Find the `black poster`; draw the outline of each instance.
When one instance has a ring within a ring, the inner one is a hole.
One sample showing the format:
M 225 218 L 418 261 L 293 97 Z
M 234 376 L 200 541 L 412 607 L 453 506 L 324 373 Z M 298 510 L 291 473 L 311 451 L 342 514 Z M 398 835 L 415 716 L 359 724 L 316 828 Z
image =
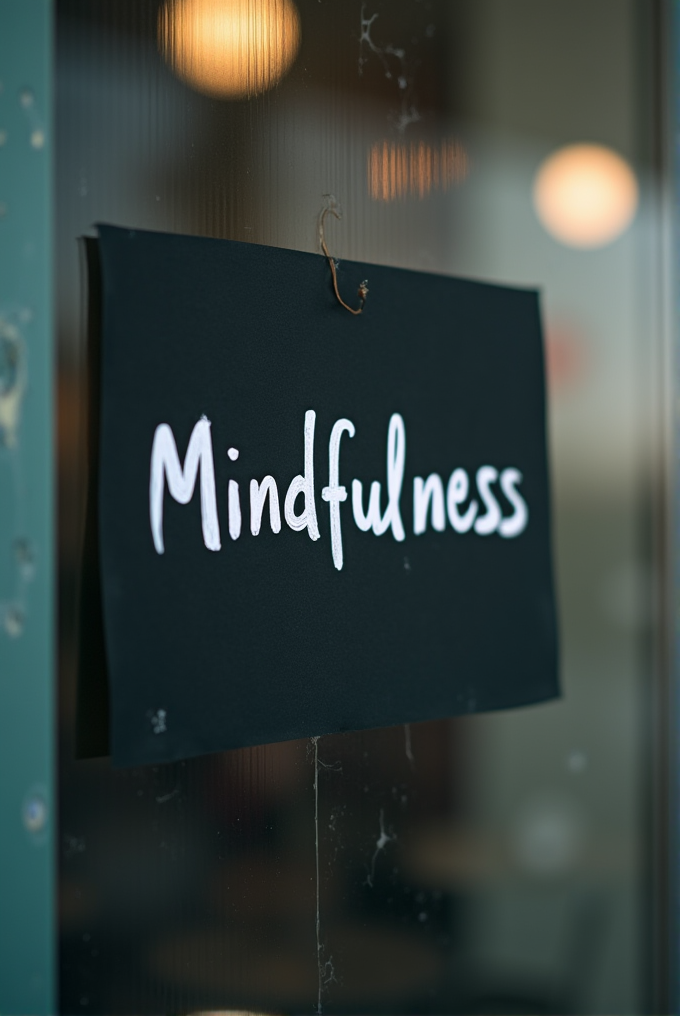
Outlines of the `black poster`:
M 327 261 L 320 256 L 235 242 L 103 227 L 99 229 L 103 296 L 98 510 L 104 631 L 110 688 L 113 760 L 118 766 L 155 763 L 228 748 L 525 705 L 557 696 L 555 607 L 552 587 L 542 339 L 537 293 L 399 269 L 344 262 L 338 268 L 339 289 L 349 301 L 365 277 L 370 291 L 363 314 L 353 317 L 334 298 Z

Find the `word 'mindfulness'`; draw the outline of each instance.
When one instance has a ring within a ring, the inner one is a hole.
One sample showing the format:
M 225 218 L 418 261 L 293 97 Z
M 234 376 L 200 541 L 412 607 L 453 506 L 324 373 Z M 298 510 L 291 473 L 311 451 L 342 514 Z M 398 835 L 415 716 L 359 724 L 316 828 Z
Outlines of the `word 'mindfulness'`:
M 454 468 L 445 486 L 440 474 L 432 473 L 425 479 L 416 475 L 413 482 L 413 534 L 422 535 L 430 524 L 433 530 L 444 532 L 447 522 L 457 534 L 472 532 L 484 537 L 497 532 L 503 538 L 518 537 L 528 525 L 528 506 L 517 488 L 524 477 L 514 466 L 499 471 L 491 465 L 481 465 L 475 473 L 476 489 L 484 510 L 474 498 L 462 509 L 470 494 L 470 481 L 465 468 Z M 172 429 L 166 422 L 157 426 L 152 446 L 149 491 L 150 524 L 156 553 L 164 554 L 163 511 L 165 484 L 174 500 L 185 505 L 192 498 L 200 468 L 200 497 L 203 540 L 207 550 L 220 551 L 221 545 L 210 420 L 203 415 L 193 429 L 182 467 Z M 371 482 L 366 508 L 362 480 L 352 479 L 351 500 L 353 520 L 359 529 L 379 536 L 391 529 L 394 539 L 400 542 L 406 538 L 400 506 L 405 468 L 406 430 L 402 415 L 394 412 L 389 423 L 387 441 L 387 505 L 382 511 L 382 482 Z M 314 480 L 314 455 L 315 411 L 309 409 L 304 416 L 304 472 L 291 480 L 284 499 L 283 514 L 286 523 L 293 531 L 306 531 L 315 542 L 319 537 Z M 355 437 L 355 426 L 348 418 L 337 419 L 330 433 L 328 454 L 328 485 L 321 489 L 321 498 L 329 505 L 332 558 L 337 570 L 344 568 L 340 504 L 348 499 L 347 487 L 339 482 L 341 437 Z M 278 485 L 269 474 L 260 481 L 252 478 L 249 491 L 250 529 L 252 536 L 259 535 L 267 501 L 271 532 L 280 533 L 282 526 Z M 231 540 L 239 539 L 242 529 L 242 511 L 239 484 L 231 478 L 228 485 L 228 529 Z M 497 483 L 514 512 L 504 517 L 491 485 Z M 240 456 L 237 449 L 229 448 L 227 455 L 233 462 Z M 295 510 L 300 495 L 304 506 L 301 512 Z

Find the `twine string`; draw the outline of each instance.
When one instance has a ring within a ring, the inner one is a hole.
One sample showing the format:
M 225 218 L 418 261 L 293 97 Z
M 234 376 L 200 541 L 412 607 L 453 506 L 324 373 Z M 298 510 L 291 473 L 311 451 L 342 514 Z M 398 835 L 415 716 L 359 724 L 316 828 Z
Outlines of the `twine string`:
M 347 304 L 340 294 L 339 290 L 335 260 L 330 253 L 326 244 L 324 226 L 326 215 L 330 212 L 340 221 L 341 215 L 332 204 L 326 206 L 323 210 L 320 217 L 319 230 L 320 240 L 322 249 L 328 261 L 331 271 L 334 293 L 339 303 L 348 311 L 355 316 L 362 313 L 368 293 L 368 287 L 367 280 L 363 280 L 358 287 L 358 293 L 360 304 L 358 308 L 354 308 Z

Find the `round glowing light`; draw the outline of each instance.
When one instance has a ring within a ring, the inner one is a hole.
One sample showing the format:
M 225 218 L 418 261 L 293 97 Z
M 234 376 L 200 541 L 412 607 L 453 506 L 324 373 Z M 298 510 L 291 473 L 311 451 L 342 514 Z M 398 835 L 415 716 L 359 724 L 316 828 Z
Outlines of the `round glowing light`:
M 612 150 L 599 145 L 579 144 L 560 149 L 544 161 L 536 175 L 533 194 L 535 209 L 542 224 L 551 235 L 566 245 L 582 248 L 593 248 L 605 245 L 623 233 L 634 217 L 638 202 L 638 185 L 635 175 L 627 162 Z
M 167 0 L 158 15 L 158 40 L 160 49 L 173 71 L 190 86 L 210 96 L 234 99 L 251 97 L 275 86 L 290 68 L 298 52 L 300 41 L 300 23 L 297 9 L 292 0 Z

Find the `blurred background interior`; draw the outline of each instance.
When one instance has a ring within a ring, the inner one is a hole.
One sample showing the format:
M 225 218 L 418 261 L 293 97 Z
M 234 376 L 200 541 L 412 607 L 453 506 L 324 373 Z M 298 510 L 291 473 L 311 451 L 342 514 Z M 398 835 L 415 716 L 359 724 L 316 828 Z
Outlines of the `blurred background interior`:
M 663 201 L 662 4 L 638 0 L 250 0 L 217 0 L 57 0 L 57 291 L 59 324 L 60 630 L 60 985 L 62 1012 L 103 1014 L 218 1011 L 313 1012 L 320 999 L 326 1013 L 634 1013 L 666 1011 L 664 832 L 664 520 L 667 426 Z M 220 237 L 319 252 L 318 223 L 331 194 L 344 214 L 325 234 L 332 252 L 342 257 L 541 288 L 545 324 L 563 699 L 513 712 L 338 736 L 302 741 L 231 752 L 152 769 L 112 771 L 108 760 L 74 761 L 78 590 L 87 470 L 85 291 L 78 240 L 99 222 Z M 318 841 L 320 937 L 316 935 Z

